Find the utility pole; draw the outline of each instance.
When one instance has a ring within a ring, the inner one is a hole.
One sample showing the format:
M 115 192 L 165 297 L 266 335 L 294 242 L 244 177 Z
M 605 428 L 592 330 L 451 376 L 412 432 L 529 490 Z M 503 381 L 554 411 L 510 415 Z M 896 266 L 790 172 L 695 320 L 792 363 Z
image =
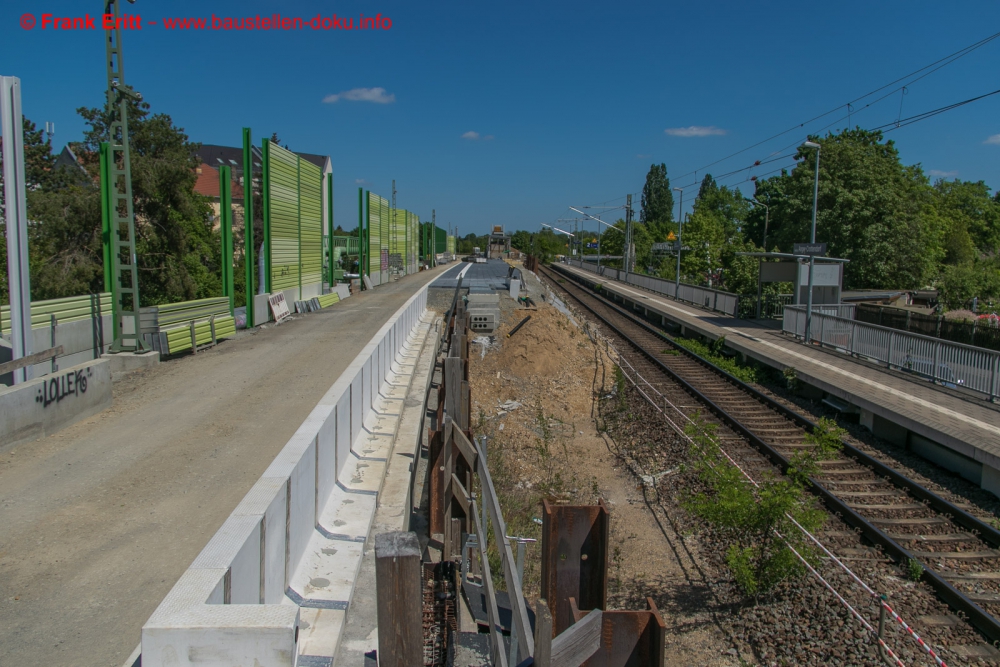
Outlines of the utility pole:
M 628 193 L 626 207 L 626 228 L 624 254 L 623 264 L 625 272 L 625 280 L 627 283 L 630 269 L 635 268 L 630 266 L 632 261 L 632 195 Z
M 678 230 L 676 251 L 677 257 L 676 264 L 675 293 L 674 295 L 675 299 L 679 299 L 680 272 L 681 266 L 682 238 L 683 214 L 683 188 L 675 188 L 672 189 L 680 192 L 680 196 L 678 222 Z
M 392 242 L 390 248 L 399 249 L 396 224 L 396 192 L 395 179 L 392 180 L 391 196 L 392 200 L 391 207 L 390 226 Z
M 110 245 L 112 264 L 112 287 L 115 310 L 113 320 L 114 342 L 109 350 L 114 353 L 125 351 L 144 352 L 148 349 L 142 340 L 140 326 L 140 298 L 135 240 L 135 223 L 132 192 L 127 111 L 129 100 L 140 102 L 143 97 L 125 84 L 119 0 L 105 0 L 104 15 L 113 15 L 116 28 L 105 31 L 108 112 L 111 120 L 109 127 L 109 153 L 107 165 L 106 193 L 110 226 Z M 123 326 L 130 318 L 132 327 Z
M 432 232 L 430 248 L 431 261 L 431 267 L 436 266 L 436 209 L 432 209 L 432 227 L 431 232 Z

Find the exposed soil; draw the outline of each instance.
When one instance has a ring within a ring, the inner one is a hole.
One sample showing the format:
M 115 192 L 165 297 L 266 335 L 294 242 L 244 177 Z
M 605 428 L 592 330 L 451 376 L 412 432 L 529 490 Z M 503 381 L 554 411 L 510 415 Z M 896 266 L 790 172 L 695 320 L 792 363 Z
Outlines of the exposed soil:
M 510 534 L 540 539 L 541 498 L 576 504 L 596 503 L 602 497 L 611 507 L 612 559 L 609 576 L 609 609 L 645 609 L 645 597 L 653 597 L 667 625 L 667 665 L 739 665 L 741 655 L 722 619 L 727 605 L 714 594 L 720 583 L 719 576 L 700 551 L 697 537 L 680 535 L 662 508 L 645 496 L 643 487 L 611 440 L 598 431 L 597 402 L 613 381 L 604 371 L 612 366 L 602 350 L 574 320 L 552 305 L 552 298 L 533 275 L 525 272 L 528 290 L 538 309 L 517 308 L 512 300 L 501 298 L 502 323 L 485 352 L 481 340 L 470 351 L 474 432 L 487 435 L 489 464 Z M 539 544 L 529 546 L 525 577 L 525 594 L 532 599 L 539 595 Z M 509 339 L 506 334 L 528 314 L 533 318 Z

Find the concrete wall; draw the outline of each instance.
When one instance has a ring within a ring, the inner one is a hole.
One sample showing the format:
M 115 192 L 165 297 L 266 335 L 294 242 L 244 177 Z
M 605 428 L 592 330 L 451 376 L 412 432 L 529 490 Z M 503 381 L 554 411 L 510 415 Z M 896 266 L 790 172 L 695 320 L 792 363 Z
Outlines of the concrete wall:
M 66 368 L 48 376 L 31 380 L 11 387 L 0 387 L 0 450 L 44 437 L 76 421 L 90 416 L 110 407 L 112 403 L 112 388 L 110 362 L 101 359 Z
M 111 315 L 106 315 L 99 318 L 83 320 L 56 325 L 53 339 L 53 330 L 51 326 L 37 327 L 33 328 L 33 351 L 40 352 L 61 344 L 64 348 L 64 354 L 56 359 L 56 370 L 67 368 L 98 358 L 106 351 L 113 341 Z M 52 363 L 48 361 L 31 366 L 33 377 L 37 378 L 53 372 Z M 12 384 L 11 373 L 0 377 L 0 384 Z M 11 360 L 3 355 L 5 349 L 0 351 L 0 363 Z M 10 342 L 10 333 L 5 333 L 2 338 Z
M 242 665 L 294 667 L 298 658 L 299 605 L 295 601 L 291 580 L 317 527 L 319 513 L 333 495 L 342 492 L 338 478 L 351 460 L 351 446 L 362 432 L 362 424 L 390 368 L 391 359 L 404 350 L 404 344 L 425 310 L 427 291 L 426 285 L 392 316 L 341 375 L 142 628 L 142 664 L 146 667 L 197 665 L 202 667 Z

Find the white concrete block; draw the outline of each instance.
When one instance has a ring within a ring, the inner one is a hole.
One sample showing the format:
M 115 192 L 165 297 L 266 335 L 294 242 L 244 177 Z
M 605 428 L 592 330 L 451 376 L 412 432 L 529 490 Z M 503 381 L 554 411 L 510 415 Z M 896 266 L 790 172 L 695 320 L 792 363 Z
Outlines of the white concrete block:
M 334 472 L 334 477 L 336 478 L 343 466 L 349 453 L 353 437 L 351 426 L 351 394 L 353 390 L 349 387 L 348 391 L 341 397 L 337 405 L 336 458 L 336 468 Z
M 363 416 L 365 413 L 363 407 L 363 369 L 359 369 L 356 376 L 351 385 L 351 443 L 361 431 L 363 426 Z M 342 465 L 341 461 L 338 465 Z
M 337 431 L 336 408 L 333 409 L 329 417 L 320 430 L 317 440 L 316 491 L 317 505 L 317 513 L 325 504 L 335 486 L 335 480 L 338 472 L 336 443 Z
M 316 516 L 316 493 L 315 478 L 316 472 L 315 445 L 313 444 L 304 452 L 290 477 L 291 483 L 289 522 L 288 569 L 293 570 L 297 567 L 304 555 L 306 546 L 314 529 Z
M 370 355 L 365 361 L 363 372 L 362 395 L 362 415 L 367 415 L 371 408 L 372 394 L 372 387 L 373 361 Z
M 261 604 L 261 528 L 263 524 L 263 517 L 253 517 L 256 523 L 232 562 L 231 569 L 230 604 Z

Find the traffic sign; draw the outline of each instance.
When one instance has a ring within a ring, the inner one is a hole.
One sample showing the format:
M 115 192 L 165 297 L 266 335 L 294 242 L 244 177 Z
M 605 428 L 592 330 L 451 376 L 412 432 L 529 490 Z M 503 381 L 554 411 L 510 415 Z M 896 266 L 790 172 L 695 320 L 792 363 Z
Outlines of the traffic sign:
M 675 234 L 671 231 L 672 232 L 669 232 L 667 237 L 667 241 L 675 241 L 677 238 Z
M 827 252 L 828 244 L 824 242 L 825 243 L 793 243 L 793 253 L 797 255 L 805 255 L 816 256 L 825 255 Z

